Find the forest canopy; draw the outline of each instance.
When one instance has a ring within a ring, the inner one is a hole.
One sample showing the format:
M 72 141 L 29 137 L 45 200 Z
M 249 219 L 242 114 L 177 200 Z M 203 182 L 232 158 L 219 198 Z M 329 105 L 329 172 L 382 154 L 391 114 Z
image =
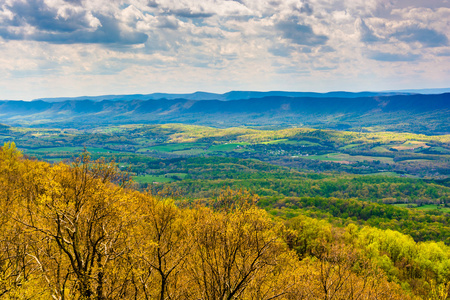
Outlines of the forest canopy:
M 0 294 L 7 299 L 287 299 L 411 299 L 415 298 L 446 299 L 450 280 L 450 248 L 440 242 L 416 243 L 411 237 L 395 231 L 349 225 L 344 228 L 335 227 L 325 221 L 300 216 L 286 221 L 270 217 L 268 213 L 254 205 L 257 195 L 243 190 L 225 190 L 217 198 L 185 205 L 176 205 L 174 200 L 136 191 L 127 175 L 121 172 L 113 162 L 92 161 L 86 151 L 71 164 L 53 164 L 24 158 L 11 142 L 2 147 L 0 153 Z

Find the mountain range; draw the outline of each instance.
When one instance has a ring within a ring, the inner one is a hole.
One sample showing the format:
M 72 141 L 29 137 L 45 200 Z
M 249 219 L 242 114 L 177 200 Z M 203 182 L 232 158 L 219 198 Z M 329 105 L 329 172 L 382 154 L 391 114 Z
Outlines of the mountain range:
M 431 134 L 450 134 L 450 93 L 430 95 L 414 94 L 394 95 L 336 92 L 310 95 L 306 93 L 299 97 L 289 92 L 270 92 L 283 94 L 283 96 L 257 92 L 232 92 L 221 95 L 227 100 L 195 99 L 180 98 L 170 99 L 128 99 L 116 100 L 84 99 L 53 101 L 34 100 L 29 102 L 23 101 L 0 101 L 0 123 L 17 126 L 31 126 L 87 128 L 97 126 L 137 123 L 153 124 L 160 123 L 179 123 L 203 125 L 217 127 L 244 126 L 276 126 L 280 127 L 301 126 L 320 128 L 358 130 L 389 130 Z M 196 97 L 201 98 L 211 94 L 195 93 Z M 246 98 L 256 94 L 263 97 Z
M 333 97 L 340 98 L 349 98 L 370 97 L 379 96 L 402 95 L 425 94 L 438 94 L 450 92 L 450 88 L 442 88 L 440 89 L 401 90 L 373 92 L 372 91 L 360 92 L 356 92 L 336 91 L 324 93 L 308 92 L 271 91 L 267 92 L 253 91 L 231 91 L 223 94 L 203 92 L 199 92 L 183 94 L 158 93 L 146 94 L 116 95 L 87 96 L 77 97 L 40 98 L 33 101 L 57 102 L 61 102 L 69 100 L 87 100 L 98 101 L 109 100 L 113 101 L 130 100 L 147 100 L 170 99 L 206 100 L 219 100 L 226 101 L 268 97 L 272 96 L 295 97 L 302 97 L 325 98 Z

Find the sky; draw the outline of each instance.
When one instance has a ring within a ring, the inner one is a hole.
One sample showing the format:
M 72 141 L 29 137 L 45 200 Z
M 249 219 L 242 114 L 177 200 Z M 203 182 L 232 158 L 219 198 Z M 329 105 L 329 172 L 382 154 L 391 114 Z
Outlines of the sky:
M 0 99 L 29 100 L 42 97 L 58 97 L 113 94 L 186 93 L 201 91 L 222 93 L 233 90 L 249 90 L 268 91 L 273 90 L 326 92 L 339 90 L 354 91 L 376 91 L 401 89 L 450 88 L 450 0 L 187 0 L 0 0 Z

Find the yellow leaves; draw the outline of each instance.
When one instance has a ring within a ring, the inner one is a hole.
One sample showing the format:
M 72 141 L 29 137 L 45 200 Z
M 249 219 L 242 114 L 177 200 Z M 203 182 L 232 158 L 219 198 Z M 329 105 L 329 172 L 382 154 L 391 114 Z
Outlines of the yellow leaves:
M 7 142 L 1 147 L 0 156 L 0 160 L 10 162 L 15 161 L 20 158 L 22 157 L 22 153 L 18 150 L 14 142 Z
M 286 241 L 290 247 L 297 251 L 297 254 L 301 257 L 308 255 L 320 256 L 325 249 L 325 246 L 331 242 L 333 237 L 331 225 L 323 220 L 319 220 L 300 215 L 300 216 L 291 219 L 287 222 L 287 226 L 294 231 L 293 235 L 287 236 Z
M 431 284 L 429 296 L 428 295 L 427 300 L 446 300 L 450 294 L 450 280 L 446 280 L 448 281 L 440 284 L 436 284 L 435 280 L 431 280 Z
M 364 228 L 360 230 L 354 225 L 350 225 L 344 230 L 335 230 L 326 222 L 302 216 L 289 220 L 287 230 L 282 223 L 273 221 L 266 212 L 255 207 L 257 196 L 245 191 L 224 190 L 215 203 L 215 209 L 200 206 L 193 209 L 177 207 L 172 199 L 163 199 L 128 189 L 115 165 L 91 161 L 86 154 L 70 166 L 23 160 L 11 154 L 9 159 L 0 160 L 0 182 L 8 184 L 10 190 L 0 186 L 2 212 L 8 208 L 3 196 L 10 195 L 14 206 L 11 216 L 3 213 L 6 222 L 0 222 L 0 259 L 17 263 L 17 272 L 23 280 L 16 292 L 29 298 L 132 299 L 321 299 L 353 299 L 348 295 L 361 295 L 362 300 L 374 298 L 371 293 L 379 293 L 378 299 L 397 298 L 397 287 L 389 283 L 366 258 L 374 258 L 373 262 L 386 269 L 396 266 L 385 253 L 395 252 L 408 257 L 421 250 L 423 259 L 445 261 L 445 250 L 440 245 L 420 246 L 418 250 L 408 237 L 391 232 Z M 0 268 L 0 279 L 11 275 Z M 10 168 L 5 162 L 14 162 L 14 168 Z M 435 292 L 440 295 L 442 288 L 437 286 Z M 17 255 L 8 257 L 8 250 Z M 333 245 L 337 241 L 345 241 L 347 245 L 340 243 Z M 302 261 L 289 247 L 297 251 Z M 341 280 L 341 285 L 332 284 Z
M 278 293 L 287 293 L 293 285 L 293 277 L 295 257 L 285 246 L 278 237 L 276 233 L 276 228 L 265 212 L 255 208 L 230 212 L 215 213 L 205 208 L 195 212 L 199 217 L 195 218 L 196 223 L 191 227 L 195 228 L 194 235 L 195 242 L 192 249 L 193 260 L 188 262 L 199 292 L 199 297 L 205 297 L 213 299 L 233 297 L 238 294 L 240 299 L 251 299 L 252 295 L 266 295 L 268 299 Z M 287 280 L 291 280 L 290 284 L 284 284 Z
M 381 272 L 372 266 L 370 262 L 362 257 L 353 249 L 340 244 L 333 244 L 329 252 L 319 259 L 306 259 L 302 261 L 301 266 L 304 271 L 303 276 L 303 280 L 300 284 L 298 293 L 303 295 L 304 299 L 405 299 L 400 287 L 393 283 L 388 283 Z

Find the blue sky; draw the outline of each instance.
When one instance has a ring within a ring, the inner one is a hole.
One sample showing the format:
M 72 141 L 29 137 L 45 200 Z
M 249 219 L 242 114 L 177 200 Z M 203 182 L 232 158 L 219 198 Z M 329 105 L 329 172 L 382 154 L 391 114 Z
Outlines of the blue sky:
M 234 90 L 259 90 L 320 91 L 345 90 L 352 91 L 450 87 L 450 0 L 236 0 L 232 1 L 200 0 L 0 0 L 0 99 L 30 99 L 44 97 L 167 92 L 192 92 L 196 91 L 223 92 Z

